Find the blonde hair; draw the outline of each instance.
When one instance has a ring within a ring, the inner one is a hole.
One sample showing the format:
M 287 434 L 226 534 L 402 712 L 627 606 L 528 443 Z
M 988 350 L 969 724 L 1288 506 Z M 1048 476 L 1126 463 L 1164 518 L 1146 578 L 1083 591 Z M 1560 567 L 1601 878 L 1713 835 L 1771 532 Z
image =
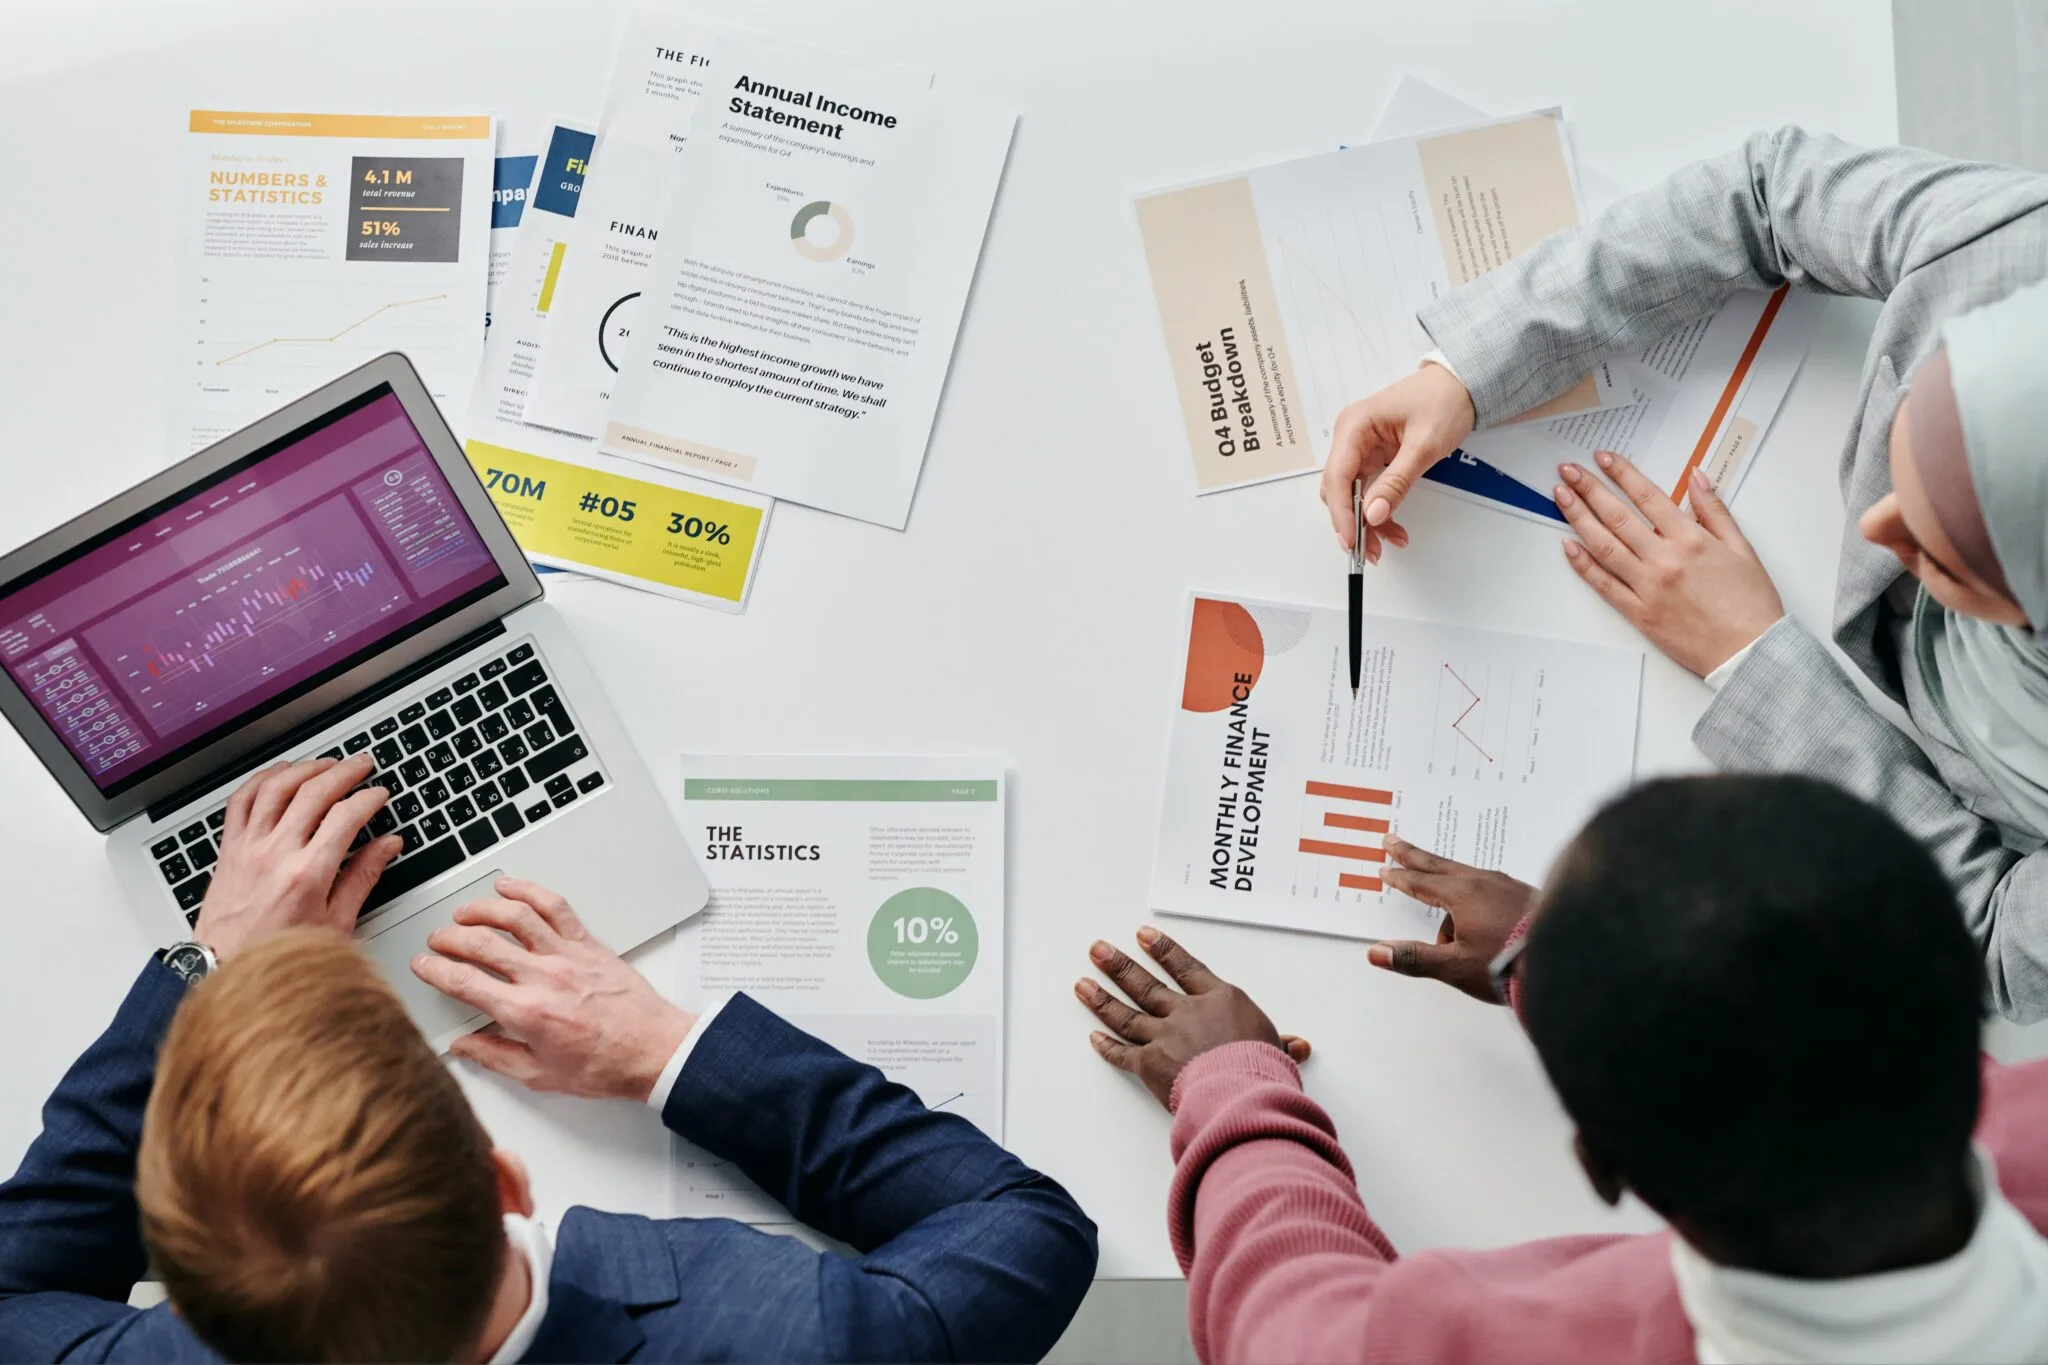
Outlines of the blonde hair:
M 202 1339 L 234 1360 L 452 1360 L 476 1352 L 507 1249 L 490 1142 L 456 1083 L 407 1016 L 399 1000 L 348 940 L 328 930 L 300 928 L 245 950 L 192 990 L 174 1019 L 160 1057 L 138 1156 L 137 1189 L 144 1239 L 176 1309 Z

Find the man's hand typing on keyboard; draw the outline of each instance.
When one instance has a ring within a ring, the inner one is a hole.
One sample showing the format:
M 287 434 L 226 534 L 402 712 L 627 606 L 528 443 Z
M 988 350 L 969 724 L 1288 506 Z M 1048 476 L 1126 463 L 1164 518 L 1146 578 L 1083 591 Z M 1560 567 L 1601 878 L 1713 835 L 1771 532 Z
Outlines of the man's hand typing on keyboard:
M 340 761 L 324 758 L 270 767 L 251 777 L 228 801 L 220 857 L 195 927 L 195 938 L 224 960 L 243 947 L 292 927 L 324 924 L 349 933 L 378 876 L 404 846 L 395 834 L 372 840 L 351 854 L 351 844 L 390 796 L 381 786 L 355 790 L 374 771 L 370 754 L 361 753 Z
M 667 1000 L 634 968 L 591 936 L 570 906 L 558 893 L 508 876 L 495 882 L 498 897 L 477 900 L 454 911 L 455 924 L 436 929 L 411 967 L 420 980 L 493 1018 L 496 1028 L 458 1038 L 448 1051 L 536 1089 L 599 1098 L 649 1100 L 657 1081 L 698 1019 Z

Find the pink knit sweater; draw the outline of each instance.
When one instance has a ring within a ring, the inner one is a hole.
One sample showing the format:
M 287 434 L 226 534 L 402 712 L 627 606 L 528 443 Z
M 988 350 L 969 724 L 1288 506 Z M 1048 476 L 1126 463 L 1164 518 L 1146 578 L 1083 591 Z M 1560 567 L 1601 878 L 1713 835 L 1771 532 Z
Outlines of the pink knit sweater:
M 1367 1213 L 1328 1114 L 1304 1094 L 1292 1060 L 1266 1044 L 1238 1043 L 1203 1054 L 1185 1068 L 1175 1085 L 1172 1143 L 1176 1167 L 1168 1208 L 1172 1243 L 1190 1284 L 1189 1314 L 1194 1346 L 1204 1362 L 1369 1362 L 1388 1361 L 1693 1362 L 1695 1342 L 1670 1270 L 1669 1234 L 1568 1236 L 1491 1251 L 1440 1250 L 1401 1258 Z M 2048 1226 L 2048 1061 L 2008 1068 L 1987 1061 L 1978 1141 L 1993 1155 L 2005 1196 L 2040 1230 Z

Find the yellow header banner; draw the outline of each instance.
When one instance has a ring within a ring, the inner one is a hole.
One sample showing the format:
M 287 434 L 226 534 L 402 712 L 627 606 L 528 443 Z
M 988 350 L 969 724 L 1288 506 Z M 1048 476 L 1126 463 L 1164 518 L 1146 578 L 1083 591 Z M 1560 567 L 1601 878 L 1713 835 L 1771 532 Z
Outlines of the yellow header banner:
M 189 117 L 189 131 L 196 133 L 268 136 L 333 137 L 415 139 L 477 139 L 491 136 L 491 116 L 421 118 L 408 116 L 243 112 L 192 110 Z

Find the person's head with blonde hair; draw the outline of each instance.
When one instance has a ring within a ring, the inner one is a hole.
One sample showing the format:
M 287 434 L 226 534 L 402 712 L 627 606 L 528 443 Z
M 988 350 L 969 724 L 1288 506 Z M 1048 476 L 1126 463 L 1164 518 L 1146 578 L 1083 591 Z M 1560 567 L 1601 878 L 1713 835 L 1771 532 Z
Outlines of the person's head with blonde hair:
M 200 1337 L 231 1358 L 246 1360 L 474 1360 L 510 1255 L 502 1214 L 531 1209 L 524 1174 L 515 1157 L 495 1151 L 452 1076 L 411 1022 L 399 1000 L 347 938 L 323 929 L 299 929 L 252 946 L 195 989 L 178 1012 L 161 1054 L 138 1157 L 137 1193 L 145 1241 L 174 1307 Z

